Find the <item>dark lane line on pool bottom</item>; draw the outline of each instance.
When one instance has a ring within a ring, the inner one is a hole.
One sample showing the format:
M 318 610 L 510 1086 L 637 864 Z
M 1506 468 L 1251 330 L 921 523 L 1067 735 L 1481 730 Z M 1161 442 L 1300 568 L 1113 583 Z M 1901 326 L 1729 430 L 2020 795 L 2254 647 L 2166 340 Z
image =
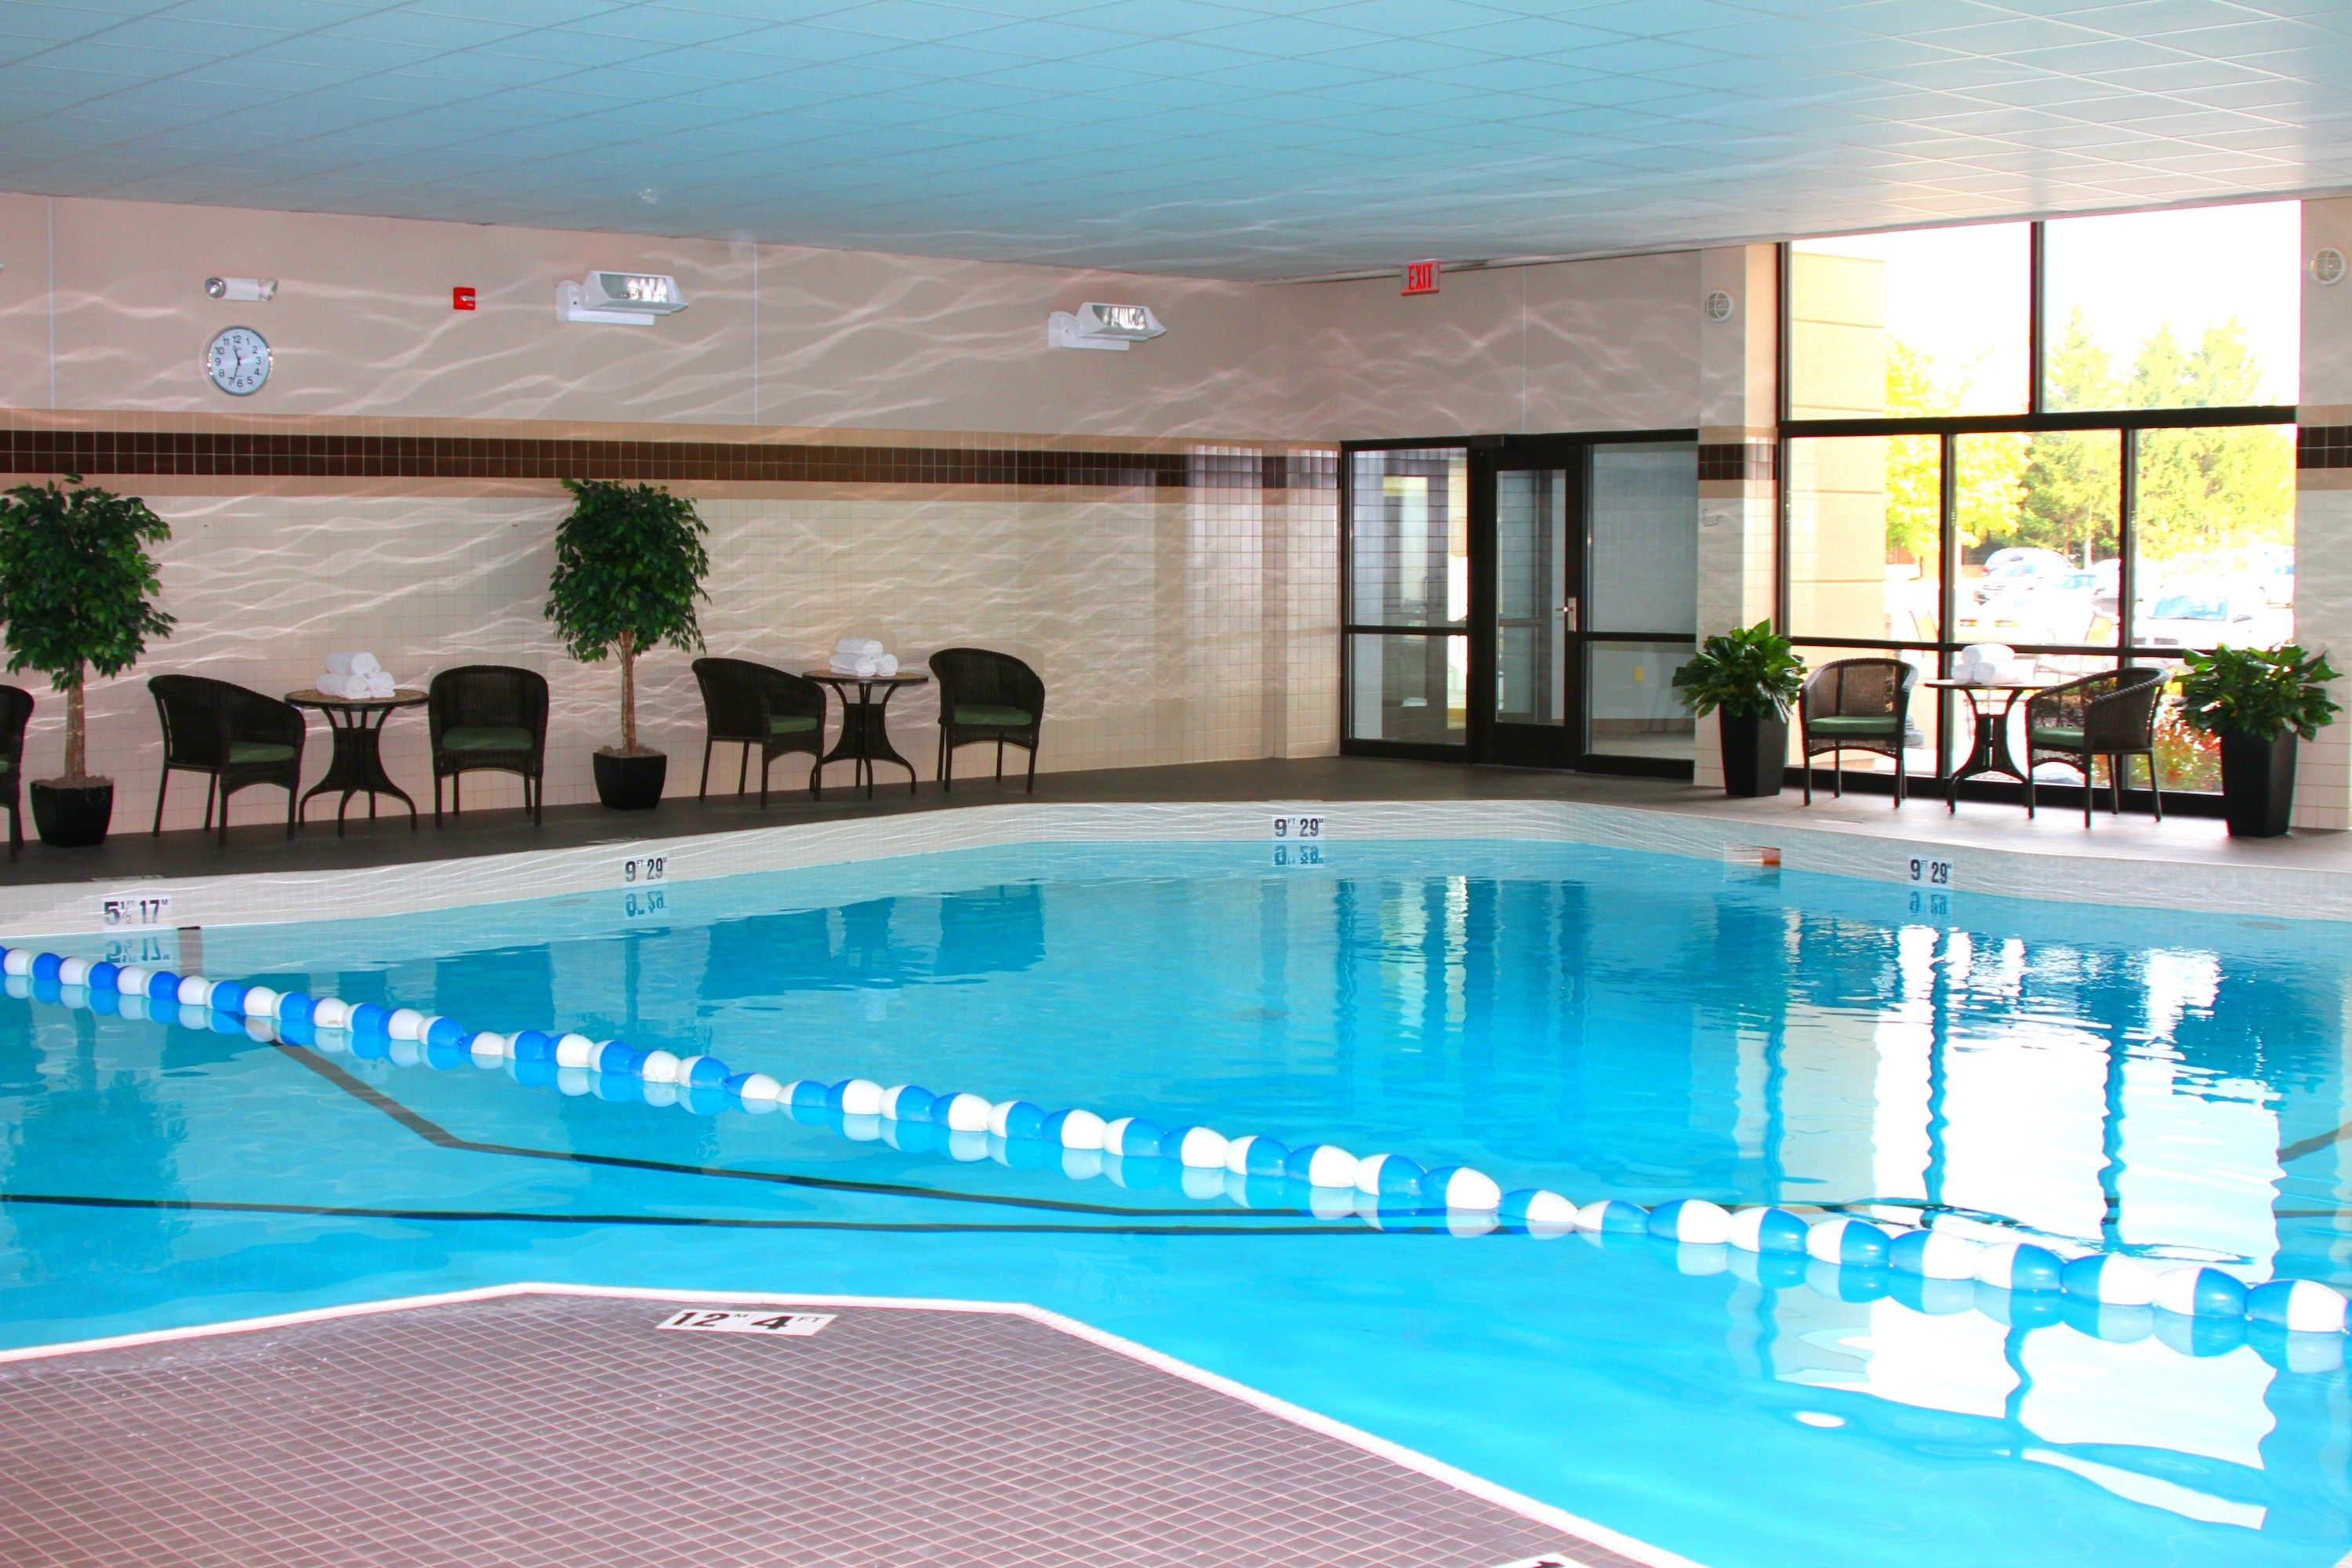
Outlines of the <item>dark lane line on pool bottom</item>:
M 479 1141 L 456 1134 L 335 1064 L 300 1047 L 273 1041 L 271 1047 L 436 1146 L 451 1150 L 663 1173 L 746 1181 L 834 1192 L 1095 1215 L 1118 1219 L 1193 1219 L 1202 1212 L 1197 1208 L 1151 1208 L 1040 1197 L 966 1193 L 907 1184 L 882 1183 L 552 1150 Z M 1296 1209 L 1258 1210 L 1269 1219 L 1316 1219 L 1307 1211 Z M 1317 1220 L 1313 1226 L 1296 1227 L 1296 1233 L 1319 1233 L 1335 1228 L 1329 1220 Z M 1444 1211 L 1412 1212 L 1398 1218 L 1425 1217 L 1443 1222 Z M 1285 1233 L 1269 1226 L 1231 1226 L 1237 1233 L 1264 1229 L 1272 1234 Z
M 1045 1222 L 864 1221 L 774 1217 L 546 1213 L 529 1211 L 424 1209 L 391 1206 L 355 1206 L 186 1199 L 142 1198 L 95 1194 L 0 1193 L 0 1206 L 25 1205 L 461 1223 L 513 1222 L 525 1224 L 929 1234 L 1082 1235 L 1150 1237 L 1305 1237 L 1455 1236 L 1443 1226 L 1412 1226 L 1382 1230 L 1327 1225 L 1253 1226 L 1211 1223 L 1186 1225 L 1089 1225 Z

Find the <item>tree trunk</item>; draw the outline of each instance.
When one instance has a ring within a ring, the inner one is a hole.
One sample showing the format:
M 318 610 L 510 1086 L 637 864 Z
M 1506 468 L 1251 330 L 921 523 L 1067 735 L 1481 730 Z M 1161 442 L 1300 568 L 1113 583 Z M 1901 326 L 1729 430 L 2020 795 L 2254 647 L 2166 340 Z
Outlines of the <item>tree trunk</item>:
M 622 749 L 625 754 L 635 755 L 638 750 L 635 704 L 634 657 L 634 637 L 625 631 L 616 639 L 620 656 L 622 681 Z
M 68 706 L 64 775 L 66 782 L 78 784 L 86 777 L 86 727 L 83 667 L 77 662 L 67 693 Z

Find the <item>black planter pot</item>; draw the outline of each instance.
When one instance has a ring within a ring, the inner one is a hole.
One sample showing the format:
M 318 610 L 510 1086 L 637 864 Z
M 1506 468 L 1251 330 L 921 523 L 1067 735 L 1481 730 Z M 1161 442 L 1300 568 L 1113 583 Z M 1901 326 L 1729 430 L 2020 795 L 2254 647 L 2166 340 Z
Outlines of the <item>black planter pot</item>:
M 663 795 L 667 762 L 666 753 L 647 752 L 633 755 L 601 750 L 593 755 L 594 776 L 600 799 L 606 807 L 618 810 L 646 810 L 658 805 Z
M 115 790 L 111 780 L 96 780 L 72 786 L 55 781 L 34 780 L 29 784 L 30 803 L 38 837 L 44 843 L 56 847 L 88 847 L 101 844 L 109 833 Z
M 1737 715 L 1725 709 L 1718 711 L 1726 795 L 1737 797 L 1779 796 L 1784 786 L 1788 731 L 1787 719 L 1776 716 Z
M 2277 837 L 2288 832 L 2294 785 L 2297 737 L 2289 730 L 2273 741 L 2242 733 L 2222 733 L 2220 742 L 2225 812 L 2229 833 L 2234 837 Z

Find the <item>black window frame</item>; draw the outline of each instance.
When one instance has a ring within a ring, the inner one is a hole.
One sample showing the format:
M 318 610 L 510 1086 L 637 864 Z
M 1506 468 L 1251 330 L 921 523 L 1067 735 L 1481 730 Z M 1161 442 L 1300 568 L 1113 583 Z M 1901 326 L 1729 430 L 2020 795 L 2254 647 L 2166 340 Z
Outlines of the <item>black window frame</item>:
M 1481 542 L 1491 531 L 1491 519 L 1482 517 L 1477 457 L 1520 452 L 1552 453 L 1565 447 L 1577 449 L 1581 465 L 1579 505 L 1590 500 L 1590 454 L 1593 447 L 1654 444 L 1696 445 L 1701 438 L 1698 427 L 1687 426 L 1526 434 L 1395 437 L 1340 441 L 1339 447 L 1339 751 L 1342 755 L 1465 762 L 1479 760 L 1480 724 L 1466 713 L 1463 741 L 1447 744 L 1352 737 L 1354 639 L 1358 635 L 1463 637 L 1474 693 L 1492 654 L 1484 648 L 1482 579 Z M 1471 603 L 1467 617 L 1461 626 L 1401 626 L 1354 621 L 1353 458 L 1363 451 L 1456 450 L 1465 454 L 1471 514 Z M 1590 753 L 1588 738 L 1580 738 L 1578 772 L 1687 779 L 1690 763 Z M 1678 633 L 1580 631 L 1580 643 L 1612 642 L 1640 644 L 1673 640 Z M 1582 572 L 1590 577 L 1590 522 L 1580 527 L 1577 549 L 1583 553 Z
M 1784 241 L 1778 247 L 1777 472 L 1780 477 L 1775 534 L 1774 624 L 1796 647 L 1932 653 L 1937 676 L 1948 677 L 1953 657 L 1967 645 L 1955 639 L 1959 568 L 1956 508 L 1955 438 L 1978 434 L 2044 434 L 2074 431 L 2116 432 L 2119 444 L 2117 542 L 2118 576 L 2116 643 L 2112 647 L 2050 644 L 2012 644 L 2019 653 L 2113 659 L 2117 668 L 2179 659 L 2184 650 L 2138 646 L 2135 640 L 2138 438 L 2145 430 L 2298 425 L 2296 405 L 2245 405 L 2200 407 L 2050 412 L 2044 406 L 2045 228 L 2052 218 L 2030 220 L 2027 314 L 2028 391 L 2026 412 L 2013 415 L 1795 418 L 1791 415 L 1792 257 L 1802 241 Z M 1822 437 L 1934 436 L 1939 444 L 1937 640 L 1797 635 L 1790 625 L 1791 445 L 1796 441 Z M 1935 777 L 1947 779 L 1954 765 L 1953 693 L 1937 692 L 1942 703 Z M 1966 792 L 2009 799 L 2018 793 L 2015 785 L 1970 783 Z

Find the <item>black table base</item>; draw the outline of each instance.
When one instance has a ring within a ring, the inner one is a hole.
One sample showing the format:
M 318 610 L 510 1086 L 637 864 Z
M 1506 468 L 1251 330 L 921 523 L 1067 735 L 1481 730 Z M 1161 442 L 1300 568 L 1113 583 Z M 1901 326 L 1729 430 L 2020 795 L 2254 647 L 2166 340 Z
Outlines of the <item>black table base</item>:
M 1956 815 L 1959 786 L 1968 778 L 1996 773 L 2025 784 L 2025 772 L 2018 767 L 2009 739 L 2010 720 L 2019 700 L 2034 689 L 1984 688 L 1984 693 L 2001 692 L 2005 698 L 1997 714 L 1988 714 L 1975 688 L 1947 688 L 1958 690 L 1966 697 L 1972 715 L 1972 745 L 1967 760 L 1952 771 L 1948 792 L 1948 811 Z
M 390 795 L 408 806 L 413 831 L 418 826 L 417 806 L 412 797 L 389 777 L 380 757 L 381 730 L 393 710 L 391 706 L 347 708 L 330 706 L 321 708 L 332 732 L 333 749 L 331 763 L 322 781 L 303 795 L 298 815 L 306 816 L 309 802 L 319 795 L 340 793 L 337 818 L 338 836 L 344 834 L 346 811 L 354 795 L 368 795 L 370 819 L 376 818 L 378 797 Z
M 842 700 L 843 721 L 835 747 L 819 759 L 817 769 L 844 760 L 856 764 L 852 785 L 862 784 L 870 799 L 875 790 L 877 763 L 904 767 L 909 774 L 909 793 L 918 793 L 918 771 L 891 745 L 885 721 L 886 709 L 898 684 L 877 681 L 871 685 L 859 682 L 856 697 L 851 698 L 845 681 L 835 687 Z

